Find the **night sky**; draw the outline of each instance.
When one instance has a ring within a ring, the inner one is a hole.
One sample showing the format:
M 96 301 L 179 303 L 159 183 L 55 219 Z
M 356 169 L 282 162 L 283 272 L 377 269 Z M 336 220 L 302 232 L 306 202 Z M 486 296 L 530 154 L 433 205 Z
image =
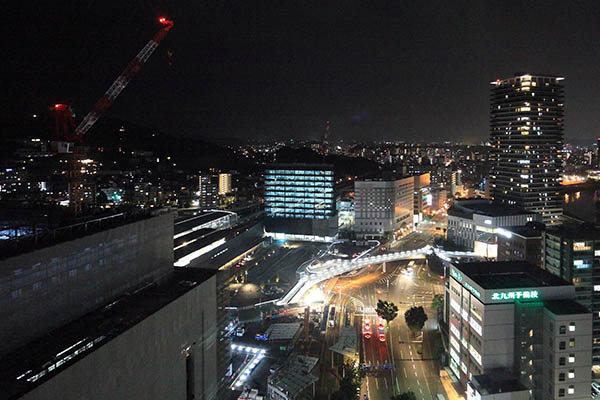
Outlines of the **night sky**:
M 42 112 L 50 103 L 69 102 L 81 119 L 160 26 L 155 20 L 163 13 L 175 20 L 175 26 L 152 57 L 108 111 L 108 117 L 119 118 L 182 136 L 194 136 L 206 140 L 235 138 L 246 140 L 282 138 L 317 139 L 328 120 L 332 121 L 331 140 L 452 140 L 476 143 L 487 140 L 489 113 L 489 81 L 518 72 L 535 72 L 565 76 L 566 140 L 578 143 L 590 143 L 600 132 L 600 1 L 407 1 L 373 2 L 329 1 L 321 2 L 289 1 L 78 1 L 27 1 L 28 9 L 4 8 L 5 73 L 3 114 Z

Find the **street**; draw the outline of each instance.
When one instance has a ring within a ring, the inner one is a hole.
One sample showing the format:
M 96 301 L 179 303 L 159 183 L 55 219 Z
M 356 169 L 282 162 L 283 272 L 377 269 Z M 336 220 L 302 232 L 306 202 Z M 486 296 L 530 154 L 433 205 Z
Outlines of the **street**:
M 367 394 L 369 399 L 389 399 L 391 395 L 411 390 L 417 395 L 417 399 L 434 399 L 438 393 L 444 393 L 439 378 L 438 362 L 435 357 L 432 341 L 433 335 L 437 327 L 437 315 L 430 307 L 434 294 L 443 293 L 443 286 L 439 276 L 428 274 L 424 258 L 419 260 L 388 263 L 385 273 L 382 264 L 365 268 L 352 276 L 339 278 L 335 286 L 337 291 L 342 293 L 342 298 L 346 298 L 356 311 L 354 324 L 361 339 L 361 362 L 367 370 L 367 376 L 363 381 L 362 394 Z M 404 321 L 404 312 L 413 305 L 423 306 L 428 317 L 425 327 L 425 343 L 418 343 Z M 399 307 L 398 316 L 385 328 L 386 334 L 385 342 L 380 341 L 377 334 L 377 318 L 375 310 L 378 299 L 391 301 Z M 372 335 L 371 339 L 365 339 L 362 333 L 363 318 L 370 319 Z M 413 265 L 411 274 L 404 272 L 409 264 Z M 419 245 L 420 239 L 414 238 L 414 244 Z M 338 299 L 336 307 L 341 307 Z

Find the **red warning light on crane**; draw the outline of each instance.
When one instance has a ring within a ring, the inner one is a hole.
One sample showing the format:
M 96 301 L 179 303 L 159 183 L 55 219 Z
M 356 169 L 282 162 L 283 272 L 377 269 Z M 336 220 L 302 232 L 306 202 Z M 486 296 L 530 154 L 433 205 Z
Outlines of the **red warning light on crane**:
M 170 20 L 165 17 L 161 17 L 158 19 L 159 23 L 160 23 L 164 25 L 173 25 L 173 21 Z

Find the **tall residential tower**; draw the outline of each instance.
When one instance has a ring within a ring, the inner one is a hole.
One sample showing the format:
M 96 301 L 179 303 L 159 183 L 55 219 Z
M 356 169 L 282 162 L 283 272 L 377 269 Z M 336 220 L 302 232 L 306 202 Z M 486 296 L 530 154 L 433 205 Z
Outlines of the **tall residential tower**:
M 545 224 L 556 223 L 562 214 L 562 204 L 559 191 L 562 168 L 561 154 L 563 141 L 564 88 L 561 81 L 565 78 L 546 75 L 519 74 L 512 77 L 491 82 L 493 86 L 491 92 L 490 139 L 492 147 L 490 156 L 491 166 L 490 175 L 492 200 L 502 203 L 520 206 L 528 210 L 540 213 Z

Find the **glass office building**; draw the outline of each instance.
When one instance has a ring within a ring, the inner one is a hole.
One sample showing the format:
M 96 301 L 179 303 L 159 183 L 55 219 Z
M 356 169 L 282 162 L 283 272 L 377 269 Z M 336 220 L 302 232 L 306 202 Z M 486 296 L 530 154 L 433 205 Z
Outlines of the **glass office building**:
M 280 165 L 267 169 L 264 174 L 265 182 L 265 207 L 266 217 L 265 226 L 267 233 L 278 239 L 331 241 L 337 230 L 337 219 L 334 189 L 334 172 L 331 165 L 323 165 L 296 164 L 292 165 Z

